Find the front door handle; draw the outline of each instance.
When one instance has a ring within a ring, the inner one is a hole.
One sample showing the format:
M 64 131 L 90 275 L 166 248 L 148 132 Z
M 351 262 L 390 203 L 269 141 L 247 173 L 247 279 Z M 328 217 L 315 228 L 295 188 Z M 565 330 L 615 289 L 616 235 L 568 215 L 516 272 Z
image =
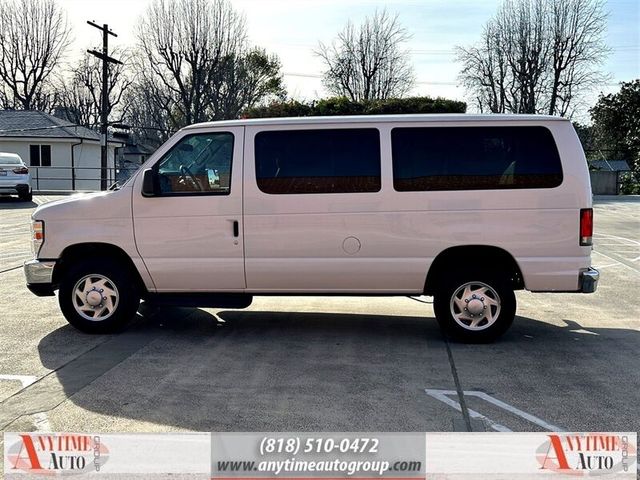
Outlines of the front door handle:
M 236 220 L 234 220 L 233 223 L 233 233 L 234 237 L 238 237 L 239 235 L 239 222 Z

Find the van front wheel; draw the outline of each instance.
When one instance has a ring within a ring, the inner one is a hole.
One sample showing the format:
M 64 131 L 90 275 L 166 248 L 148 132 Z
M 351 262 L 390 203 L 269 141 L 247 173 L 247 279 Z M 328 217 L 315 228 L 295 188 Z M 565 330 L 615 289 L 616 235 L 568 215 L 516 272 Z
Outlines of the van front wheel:
M 496 279 L 475 277 L 452 279 L 445 281 L 434 297 L 434 310 L 438 321 L 442 329 L 453 338 L 460 341 L 472 343 L 485 343 L 494 341 L 507 331 L 513 322 L 516 309 L 516 301 L 514 291 L 506 282 Z
M 60 284 L 59 295 L 59 305 L 65 317 L 70 324 L 82 331 L 88 333 L 112 333 L 120 330 L 134 317 L 140 302 L 138 290 L 126 268 L 113 261 L 94 260 L 90 262 L 83 262 L 73 266 L 66 272 Z

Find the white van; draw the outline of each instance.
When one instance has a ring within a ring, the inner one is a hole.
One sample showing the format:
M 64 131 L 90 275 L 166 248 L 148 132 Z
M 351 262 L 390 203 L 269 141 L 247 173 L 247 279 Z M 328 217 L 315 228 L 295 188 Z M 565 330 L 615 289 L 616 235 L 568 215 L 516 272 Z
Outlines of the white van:
M 451 336 L 466 341 L 491 341 L 506 331 L 514 319 L 516 306 L 514 290 L 525 289 L 536 292 L 594 292 L 600 275 L 591 266 L 592 218 L 590 182 L 584 153 L 570 121 L 548 116 L 404 115 L 237 120 L 197 124 L 182 129 L 155 153 L 131 179 L 115 190 L 70 198 L 40 206 L 33 215 L 34 260 L 24 264 L 28 287 L 37 295 L 51 295 L 59 288 L 59 304 L 69 323 L 86 332 L 107 332 L 119 329 L 134 315 L 141 299 L 185 305 L 237 308 L 248 307 L 254 295 L 433 295 L 436 318 Z

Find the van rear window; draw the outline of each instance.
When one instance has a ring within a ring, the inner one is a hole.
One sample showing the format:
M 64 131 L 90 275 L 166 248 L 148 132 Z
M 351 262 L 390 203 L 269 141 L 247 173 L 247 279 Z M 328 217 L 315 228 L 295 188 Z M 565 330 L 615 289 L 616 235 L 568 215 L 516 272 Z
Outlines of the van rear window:
M 392 141 L 394 188 L 398 191 L 477 190 L 494 189 L 552 188 L 561 185 L 563 177 L 560 158 L 552 134 L 547 128 L 539 126 L 524 127 L 447 127 L 393 128 Z
M 377 192 L 381 188 L 380 144 L 378 129 L 362 129 L 333 129 L 266 131 L 258 133 L 255 138 L 255 158 L 257 183 L 260 190 L 269 194 L 307 194 Z

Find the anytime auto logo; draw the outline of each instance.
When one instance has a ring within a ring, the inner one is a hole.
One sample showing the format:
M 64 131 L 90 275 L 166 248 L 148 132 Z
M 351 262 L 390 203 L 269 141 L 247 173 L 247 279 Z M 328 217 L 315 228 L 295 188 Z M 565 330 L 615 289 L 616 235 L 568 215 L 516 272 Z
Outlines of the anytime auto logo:
M 536 455 L 541 470 L 558 473 L 580 476 L 597 476 L 625 472 L 631 472 L 635 471 L 636 449 L 636 435 L 595 433 L 586 433 L 584 434 L 548 434 L 548 440 L 538 447 Z
M 90 471 L 98 472 L 108 459 L 109 450 L 102 442 L 100 436 L 81 434 L 17 434 L 18 439 L 8 446 L 5 462 L 5 473 L 29 473 L 41 475 L 69 475 L 86 473 Z

